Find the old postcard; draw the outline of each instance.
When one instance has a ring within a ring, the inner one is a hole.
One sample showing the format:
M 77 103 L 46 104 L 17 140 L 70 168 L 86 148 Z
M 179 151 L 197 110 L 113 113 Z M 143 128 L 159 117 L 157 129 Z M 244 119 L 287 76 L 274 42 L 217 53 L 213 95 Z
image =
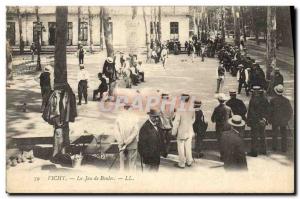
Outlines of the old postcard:
M 294 120 L 295 110 L 295 81 L 294 42 L 295 38 L 294 7 L 284 6 L 117 6 L 90 6 L 86 5 L 70 6 L 6 6 L 6 192 L 12 193 L 148 193 L 152 194 L 163 193 L 280 193 L 293 194 L 295 190 L 294 145 L 295 124 Z

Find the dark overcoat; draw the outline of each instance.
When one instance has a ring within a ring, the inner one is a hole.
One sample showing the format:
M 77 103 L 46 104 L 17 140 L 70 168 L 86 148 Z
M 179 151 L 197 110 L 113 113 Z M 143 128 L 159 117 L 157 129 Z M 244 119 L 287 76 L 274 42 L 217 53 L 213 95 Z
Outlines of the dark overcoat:
M 223 132 L 221 138 L 221 149 L 223 152 L 224 169 L 247 169 L 247 163 L 245 149 L 243 140 L 238 133 L 231 129 L 231 130 Z
M 143 125 L 140 130 L 139 132 L 138 151 L 141 157 L 144 164 L 156 165 L 160 165 L 161 145 L 160 131 L 157 127 L 157 131 L 148 119 Z

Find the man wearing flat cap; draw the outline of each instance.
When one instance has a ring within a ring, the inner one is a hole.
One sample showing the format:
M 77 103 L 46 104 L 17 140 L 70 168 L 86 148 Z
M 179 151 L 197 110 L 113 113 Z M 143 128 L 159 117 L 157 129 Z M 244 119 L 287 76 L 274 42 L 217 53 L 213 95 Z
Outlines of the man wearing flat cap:
M 231 127 L 231 129 L 222 133 L 221 140 L 221 149 L 223 152 L 224 169 L 227 170 L 247 170 L 247 163 L 245 149 L 243 138 L 242 138 L 240 130 L 240 129 L 245 127 L 245 122 L 240 115 L 233 115 L 228 121 L 228 123 Z
M 217 139 L 218 141 L 219 146 L 219 150 L 220 148 L 220 140 L 222 132 L 227 130 L 231 127 L 228 124 L 228 119 L 231 118 L 232 114 L 231 108 L 226 105 L 225 102 L 227 100 L 225 94 L 221 93 L 219 94 L 218 94 L 217 98 L 219 102 L 219 105 L 215 108 L 211 117 L 211 121 L 216 124 L 215 126 Z M 220 157 L 222 160 L 222 151 L 220 150 Z
M 266 155 L 266 149 L 265 132 L 265 128 L 267 124 L 269 118 L 270 110 L 270 105 L 266 97 L 265 97 L 263 89 L 259 86 L 254 86 L 252 90 L 253 90 L 253 93 L 251 98 L 249 102 L 249 106 L 247 116 L 247 124 L 251 129 L 251 150 L 249 154 L 248 155 L 253 157 L 257 157 L 258 153 L 263 154 L 261 155 Z M 260 141 L 258 144 L 258 137 L 260 137 Z
M 293 110 L 290 101 L 284 96 L 283 95 L 284 89 L 283 85 L 280 84 L 274 87 L 275 96 L 270 100 L 270 121 L 272 125 L 272 147 L 273 151 L 277 151 L 278 134 L 280 130 L 281 138 L 281 151 L 286 153 L 287 149 L 287 131 L 286 129 L 288 125 L 288 123 L 292 116 L 293 112 Z
M 142 168 L 143 168 L 148 171 L 158 171 L 159 169 L 160 161 L 161 149 L 160 124 L 160 111 L 156 109 L 149 109 L 151 110 L 147 113 L 149 117 L 149 118 L 142 126 L 139 132 L 138 145 L 138 151 L 140 155 L 141 159 Z

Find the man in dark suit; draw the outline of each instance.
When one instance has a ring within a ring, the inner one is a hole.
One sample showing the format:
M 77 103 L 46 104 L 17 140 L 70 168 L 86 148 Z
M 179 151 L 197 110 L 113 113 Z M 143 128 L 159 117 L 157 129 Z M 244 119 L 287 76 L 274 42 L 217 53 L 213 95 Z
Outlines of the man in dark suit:
M 140 153 L 142 165 L 144 165 L 146 170 L 151 171 L 158 171 L 160 162 L 161 148 L 161 144 L 160 129 L 159 124 L 160 126 L 160 113 L 157 109 L 152 109 L 148 112 L 149 118 L 142 126 L 139 132 L 138 149 L 139 155 Z
M 105 61 L 103 66 L 102 73 L 103 74 L 109 79 L 108 85 L 109 89 L 108 93 L 110 97 L 113 97 L 114 91 L 116 84 L 117 76 L 117 72 L 115 67 L 115 63 L 112 57 L 108 57 Z
M 229 92 L 230 98 L 231 99 L 226 102 L 226 104 L 229 108 L 230 107 L 234 115 L 240 115 L 244 121 L 246 118 L 247 109 L 243 101 L 239 99 L 236 98 L 236 91 L 234 90 L 230 90 Z
M 249 96 L 249 91 L 247 87 L 248 87 L 248 70 L 246 69 L 245 68 L 241 63 L 238 67 L 239 67 L 238 71 L 237 72 L 237 81 L 239 82 L 238 89 L 238 94 L 240 94 L 243 86 L 244 86 L 245 90 L 247 96 Z
M 211 121 L 214 123 L 216 123 L 215 127 L 216 129 L 216 134 L 219 146 L 220 148 L 220 140 L 222 132 L 223 132 L 229 129 L 230 127 L 227 121 L 228 121 L 229 118 L 231 118 L 232 114 L 231 108 L 226 105 L 225 104 L 226 98 L 224 94 L 222 93 L 218 95 L 218 97 L 219 105 L 215 108 L 213 113 L 211 117 Z M 220 159 L 222 159 L 222 152 L 220 149 Z
M 283 95 L 284 89 L 283 85 L 279 84 L 274 89 L 276 95 L 270 101 L 270 121 L 272 125 L 272 134 L 273 132 L 272 141 L 272 148 L 275 152 L 277 149 L 277 139 L 279 130 L 280 128 L 281 138 L 281 151 L 286 153 L 287 149 L 287 133 L 286 128 L 288 125 L 288 123 L 292 116 L 293 112 L 293 110 L 289 100 L 285 97 Z
M 280 69 L 279 68 L 275 68 L 274 70 L 274 74 L 272 75 L 268 90 L 268 94 L 272 96 L 276 95 L 275 91 L 274 93 L 274 88 L 278 85 L 280 85 L 278 84 L 284 85 L 284 80 L 283 76 L 280 72 Z
M 266 150 L 265 131 L 265 127 L 266 127 L 269 116 L 270 105 L 266 97 L 265 97 L 263 89 L 259 86 L 254 86 L 253 89 L 253 94 L 250 100 L 249 105 L 247 117 L 247 125 L 252 128 L 251 129 L 251 150 L 249 154 L 248 152 L 248 155 L 253 157 L 257 157 L 257 153 L 259 152 L 264 155 L 266 155 Z M 258 135 L 260 138 L 260 142 L 258 145 Z
M 223 152 L 223 156 L 224 166 L 225 170 L 247 170 L 247 163 L 244 142 L 240 133 L 240 129 L 244 129 L 245 123 L 241 116 L 237 115 L 233 115 L 228 121 L 228 122 L 232 127 L 232 129 L 227 131 L 223 132 L 221 138 L 221 149 Z
M 94 90 L 93 93 L 93 101 L 99 100 L 97 99 L 96 98 L 97 94 L 100 93 L 100 99 L 99 97 L 100 102 L 103 96 L 103 93 L 107 91 L 108 90 L 108 86 L 105 78 L 103 77 L 102 73 L 98 73 L 98 77 L 101 82 L 101 83 L 98 88 L 99 89 Z

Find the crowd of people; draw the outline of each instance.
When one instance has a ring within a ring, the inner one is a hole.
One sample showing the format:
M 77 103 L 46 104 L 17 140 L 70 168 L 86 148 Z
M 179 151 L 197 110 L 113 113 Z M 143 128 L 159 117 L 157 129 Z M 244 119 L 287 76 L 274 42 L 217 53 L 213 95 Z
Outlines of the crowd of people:
M 220 62 L 217 68 L 217 86 L 216 95 L 219 105 L 212 111 L 211 122 L 215 123 L 215 130 L 220 156 L 220 161 L 224 162 L 225 169 L 247 169 L 247 163 L 246 154 L 255 157 L 259 154 L 266 155 L 265 129 L 268 124 L 272 124 L 272 147 L 274 151 L 278 150 L 277 143 L 278 132 L 281 132 L 281 152 L 287 152 L 287 129 L 288 123 L 292 116 L 293 110 L 289 100 L 283 96 L 284 88 L 284 82 L 283 77 L 278 68 L 274 69 L 271 80 L 268 85 L 264 72 L 256 60 L 247 55 L 247 49 L 243 46 L 234 46 L 225 43 L 217 37 L 214 42 L 210 40 L 204 41 L 193 40 L 184 43 L 188 56 L 201 56 L 203 62 L 205 56 L 214 58 L 216 54 Z M 171 111 L 152 109 L 147 113 L 149 117 L 141 127 L 137 127 L 137 120 L 132 112 L 130 103 L 125 104 L 123 112 L 116 121 L 114 134 L 119 146 L 120 158 L 120 169 L 135 170 L 137 161 L 137 155 L 140 155 L 142 168 L 151 171 L 158 171 L 161 157 L 167 157 L 172 139 L 176 139 L 179 162 L 174 165 L 179 168 L 191 167 L 194 162 L 193 157 L 200 158 L 204 156 L 202 152 L 203 139 L 208 125 L 201 108 L 202 102 L 197 99 L 194 103 L 194 111 Z M 119 52 L 119 60 L 114 56 L 106 59 L 98 74 L 99 84 L 98 88 L 93 91 L 93 101 L 103 100 L 103 93 L 108 92 L 108 96 L 113 97 L 117 81 L 122 79 L 125 83 L 127 89 L 144 81 L 144 72 L 142 68 L 142 62 L 137 60 L 137 55 L 130 53 L 127 57 L 123 52 Z M 78 106 L 82 101 L 82 96 L 87 104 L 89 75 L 84 66 L 84 52 L 80 46 L 79 52 L 79 62 L 80 69 L 78 73 Z M 152 44 L 152 58 L 157 62 L 162 61 L 164 68 L 169 51 L 169 42 L 163 44 Z M 45 101 L 51 91 L 49 67 L 45 67 L 44 71 L 40 76 L 40 83 L 43 100 L 42 111 L 46 108 Z M 222 91 L 226 73 L 236 76 L 238 82 L 237 89 L 229 90 L 230 100 Z M 246 124 L 251 128 L 251 149 L 247 154 L 245 150 L 243 136 Z M 241 93 L 243 87 L 247 96 L 252 92 L 248 108 L 236 95 Z M 180 98 L 183 103 L 190 103 L 191 96 L 183 93 Z M 164 100 L 170 100 L 170 96 L 166 92 L 160 97 Z M 195 153 L 192 152 L 192 140 L 195 136 Z M 178 48 L 177 44 L 173 44 L 173 48 Z M 269 100 L 266 95 L 270 96 Z

